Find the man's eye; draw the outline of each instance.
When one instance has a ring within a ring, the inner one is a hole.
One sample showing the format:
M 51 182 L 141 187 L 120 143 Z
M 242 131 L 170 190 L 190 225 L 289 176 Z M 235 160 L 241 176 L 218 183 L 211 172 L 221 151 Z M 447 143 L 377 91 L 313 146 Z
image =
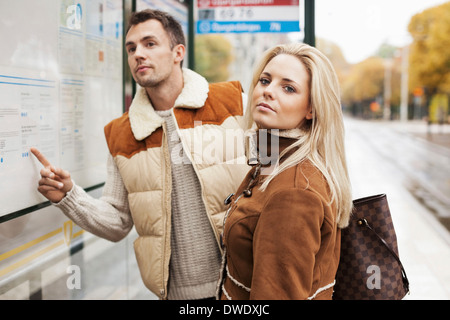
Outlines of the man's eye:
M 127 51 L 128 53 L 132 53 L 137 49 L 134 47 L 129 47 Z

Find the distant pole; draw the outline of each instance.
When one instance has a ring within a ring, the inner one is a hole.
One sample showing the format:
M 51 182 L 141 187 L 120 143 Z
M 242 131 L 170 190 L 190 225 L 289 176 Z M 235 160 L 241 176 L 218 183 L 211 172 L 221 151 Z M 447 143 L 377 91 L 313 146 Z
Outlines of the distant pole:
M 392 82 L 392 69 L 393 63 L 392 58 L 389 58 L 385 59 L 385 67 L 384 88 L 384 96 L 383 119 L 386 120 L 390 120 L 391 116 L 391 104 L 392 88 L 391 90 Z
M 305 0 L 305 26 L 304 35 L 305 33 L 304 39 L 304 43 L 308 44 L 314 47 L 316 46 L 315 29 L 315 0 Z
M 408 79 L 409 51 L 409 45 L 406 45 L 402 50 L 402 62 L 401 85 L 401 93 L 400 116 L 400 120 L 406 122 L 408 119 Z

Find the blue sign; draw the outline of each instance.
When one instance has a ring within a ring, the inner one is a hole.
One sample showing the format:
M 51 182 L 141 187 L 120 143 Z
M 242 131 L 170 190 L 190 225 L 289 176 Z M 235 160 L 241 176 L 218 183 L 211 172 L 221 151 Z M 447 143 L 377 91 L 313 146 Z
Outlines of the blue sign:
M 300 30 L 299 21 L 229 21 L 221 21 L 205 20 L 197 21 L 197 34 L 220 33 L 269 33 L 292 32 L 299 32 Z
M 299 19 L 299 0 L 198 0 L 197 23 L 197 34 L 218 33 L 277 33 L 300 32 Z

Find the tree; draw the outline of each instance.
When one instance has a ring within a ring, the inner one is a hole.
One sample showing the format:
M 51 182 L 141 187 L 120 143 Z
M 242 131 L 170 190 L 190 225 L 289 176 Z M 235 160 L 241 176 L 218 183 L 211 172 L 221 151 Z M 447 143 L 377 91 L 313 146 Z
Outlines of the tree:
M 200 35 L 195 38 L 195 51 L 196 71 L 203 76 L 210 82 L 228 81 L 229 75 L 228 67 L 233 59 L 232 52 L 232 45 L 226 38 L 221 35 L 211 34 L 213 35 Z
M 384 71 L 385 69 L 383 59 L 376 57 L 371 57 L 359 63 L 354 65 L 349 75 L 343 85 L 343 101 L 348 103 L 355 102 L 360 102 L 367 100 L 374 99 L 382 94 L 383 90 Z
M 351 64 L 347 62 L 341 49 L 338 45 L 331 41 L 317 37 L 316 46 L 322 53 L 324 53 L 333 65 L 336 71 L 339 80 L 342 85 L 349 73 L 351 69 Z
M 410 53 L 409 83 L 411 92 L 418 87 L 423 87 L 428 97 L 440 92 L 450 93 L 450 1 L 443 4 L 426 10 L 413 16 L 409 24 L 408 29 L 414 40 L 411 46 Z
M 342 84 L 342 102 L 353 114 L 365 117 L 372 117 L 373 113 L 381 110 L 373 108 L 375 102 L 380 106 L 380 100 L 382 96 L 384 87 L 384 81 L 385 67 L 383 59 L 378 57 L 371 57 L 353 66 L 348 76 Z
M 401 61 L 401 53 L 400 49 L 387 43 L 382 43 L 374 56 L 358 64 L 354 65 L 347 62 L 339 46 L 332 42 L 318 37 L 317 42 L 317 48 L 327 56 L 333 65 L 337 73 L 342 91 L 343 104 L 346 106 L 359 105 L 359 111 L 353 113 L 381 114 L 382 110 L 382 101 L 384 97 L 384 84 L 386 72 L 390 72 L 391 82 L 391 97 L 390 101 L 394 115 L 399 113 L 400 97 Z M 386 59 L 393 62 L 389 65 L 385 63 Z

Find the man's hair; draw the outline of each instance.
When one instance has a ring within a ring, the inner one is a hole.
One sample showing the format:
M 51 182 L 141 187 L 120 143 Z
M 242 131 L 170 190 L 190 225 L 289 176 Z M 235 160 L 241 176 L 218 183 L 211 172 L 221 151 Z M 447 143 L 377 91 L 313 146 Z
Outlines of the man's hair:
M 177 20 L 167 13 L 162 11 L 156 10 L 147 9 L 137 12 L 133 12 L 129 20 L 129 25 L 127 30 L 127 34 L 132 26 L 145 22 L 145 21 L 154 19 L 159 21 L 168 34 L 171 40 L 171 49 L 173 49 L 176 45 L 181 44 L 186 46 L 184 34 L 182 28 L 180 24 Z

